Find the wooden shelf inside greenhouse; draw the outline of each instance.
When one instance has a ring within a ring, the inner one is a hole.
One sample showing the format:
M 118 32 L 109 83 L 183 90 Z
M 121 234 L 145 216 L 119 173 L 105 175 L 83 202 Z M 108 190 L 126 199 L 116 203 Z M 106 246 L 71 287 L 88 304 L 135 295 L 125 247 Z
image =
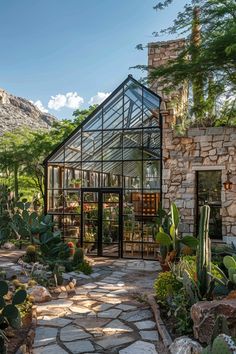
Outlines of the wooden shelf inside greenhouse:
M 131 195 L 131 201 L 133 205 L 135 214 L 139 215 L 142 214 L 146 216 L 156 216 L 158 208 L 160 201 L 160 193 L 146 193 L 132 192 Z

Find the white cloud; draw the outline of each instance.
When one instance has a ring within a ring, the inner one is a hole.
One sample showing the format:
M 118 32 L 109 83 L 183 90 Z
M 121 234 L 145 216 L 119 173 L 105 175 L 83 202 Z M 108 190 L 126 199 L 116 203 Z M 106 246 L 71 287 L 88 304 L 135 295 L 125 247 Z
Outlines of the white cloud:
M 95 96 L 91 97 L 91 98 L 88 103 L 91 105 L 97 104 L 101 104 L 110 94 L 110 93 L 101 92 L 97 92 L 97 94 Z
M 48 108 L 55 110 L 59 110 L 64 107 L 75 109 L 79 108 L 84 102 L 84 99 L 77 94 L 77 92 L 69 92 L 65 94 L 58 94 L 54 96 L 51 96 L 51 98 L 48 103 Z
M 31 103 L 35 105 L 38 109 L 44 113 L 48 113 L 48 110 L 45 108 L 40 100 L 38 100 L 34 102 L 31 100 L 30 101 Z

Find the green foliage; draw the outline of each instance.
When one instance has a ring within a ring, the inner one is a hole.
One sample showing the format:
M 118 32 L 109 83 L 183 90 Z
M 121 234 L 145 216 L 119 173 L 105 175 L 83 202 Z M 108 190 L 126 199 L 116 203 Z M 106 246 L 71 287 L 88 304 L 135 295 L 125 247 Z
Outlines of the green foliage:
M 47 215 L 40 220 L 42 221 L 38 220 L 37 221 L 34 226 L 34 232 L 39 234 L 39 238 L 34 238 L 34 242 L 39 245 L 42 258 L 45 262 L 51 266 L 54 266 L 55 263 L 62 264 L 70 257 L 70 250 L 67 244 L 63 242 L 60 231 L 52 231 L 52 227 L 54 226 L 51 215 Z
M 182 285 L 171 272 L 163 272 L 158 274 L 158 276 L 154 283 L 154 288 L 156 296 L 158 301 L 163 302 L 161 303 L 166 304 L 167 302 L 168 297 L 172 296 L 176 293 L 181 289 Z
M 88 263 L 90 262 L 84 261 L 83 262 L 77 265 L 76 267 L 76 271 L 82 272 L 86 275 L 90 275 L 92 272 L 92 268 L 90 264 Z
M 223 334 L 219 334 L 214 340 L 212 344 L 207 347 L 208 348 L 203 349 L 202 354 L 227 354 L 234 353 L 236 352 L 236 348 L 235 341 L 229 335 Z
M 25 199 L 20 200 L 13 197 L 11 191 L 5 186 L 0 186 L 0 245 L 10 239 L 31 240 L 32 236 L 31 227 L 35 220 L 39 216 L 34 212 L 29 212 L 28 210 L 30 203 Z
M 168 301 L 169 310 L 168 315 L 173 315 L 175 319 L 176 322 L 174 326 L 177 334 L 180 335 L 191 333 L 193 324 L 192 321 L 190 314 L 190 310 L 191 306 L 188 295 L 183 287 L 178 292 L 176 292 L 172 298 Z
M 78 110 L 74 112 L 74 120 L 61 120 L 55 122 L 50 130 L 45 130 L 33 131 L 24 127 L 24 129 L 17 129 L 12 132 L 7 132 L 0 137 L 0 166 L 1 176 L 0 181 L 4 184 L 11 186 L 15 192 L 15 196 L 18 197 L 20 188 L 21 192 L 28 193 L 27 189 L 31 188 L 32 195 L 39 192 L 43 198 L 44 194 L 44 169 L 42 165 L 44 159 L 66 138 L 70 135 L 73 131 L 97 106 L 90 106 L 89 109 L 83 110 L 82 111 Z
M 26 251 L 25 258 L 24 256 L 24 261 L 25 261 L 29 263 L 34 263 L 36 262 L 38 257 L 37 258 L 37 253 L 35 245 L 29 245 L 28 247 L 27 245 Z
M 0 353 L 2 353 L 6 352 L 6 341 L 7 339 L 5 335 L 4 331 L 9 325 L 13 328 L 19 328 L 21 325 L 21 316 L 19 310 L 17 306 L 25 302 L 27 295 L 26 291 L 24 290 L 20 290 L 16 291 L 13 297 L 12 302 L 11 304 L 6 302 L 4 298 L 4 297 L 8 292 L 8 285 L 6 281 L 0 281 Z
M 84 252 L 82 248 L 76 248 L 75 251 L 73 258 L 73 264 L 74 266 L 78 266 L 80 264 L 84 261 Z
M 199 246 L 197 252 L 197 281 L 200 293 L 203 297 L 206 295 L 210 285 L 210 278 L 209 273 L 211 270 L 211 251 L 210 240 L 208 236 L 209 228 L 210 208 L 208 205 L 204 205 L 201 209 L 200 214 L 199 237 Z
M 192 236 L 188 236 L 180 237 L 178 231 L 179 224 L 180 218 L 179 212 L 177 206 L 173 203 L 171 203 L 170 217 L 167 218 L 167 216 L 163 214 L 164 216 L 165 227 L 166 233 L 161 225 L 159 228 L 159 231 L 156 235 L 156 240 L 162 247 L 162 254 L 165 255 L 169 252 L 173 250 L 176 256 L 179 256 L 182 244 L 195 249 L 197 248 L 198 242 L 196 238 Z M 162 260 L 165 261 L 165 259 Z
M 184 5 L 184 10 L 178 14 L 172 26 L 153 35 L 157 36 L 165 34 L 183 36 L 187 39 L 186 45 L 181 52 L 176 60 L 172 60 L 166 65 L 161 65 L 154 69 L 146 66 L 140 66 L 136 67 L 149 71 L 149 81 L 159 79 L 161 86 L 165 85 L 167 92 L 176 90 L 176 86 L 187 83 L 189 89 L 189 106 L 187 118 L 195 116 L 195 123 L 199 125 L 214 125 L 218 118 L 224 119 L 225 124 L 231 124 L 231 120 L 235 120 L 235 105 L 232 100 L 229 100 L 229 107 L 225 110 L 222 103 L 226 100 L 227 96 L 234 97 L 236 86 L 236 66 L 235 62 L 236 50 L 235 40 L 236 36 L 236 22 L 235 18 L 236 8 L 235 0 L 189 0 L 188 4 Z M 158 12 L 166 8 L 174 0 L 166 0 L 158 3 L 155 8 Z M 142 45 L 138 46 L 142 49 Z

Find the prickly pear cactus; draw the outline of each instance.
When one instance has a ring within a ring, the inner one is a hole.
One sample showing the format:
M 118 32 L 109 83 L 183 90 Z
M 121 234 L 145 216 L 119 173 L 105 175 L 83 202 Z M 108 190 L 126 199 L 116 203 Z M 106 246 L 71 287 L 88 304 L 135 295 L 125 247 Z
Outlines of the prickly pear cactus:
M 0 281 L 0 354 L 5 354 L 6 352 L 6 341 L 5 343 L 6 338 L 4 334 L 4 331 L 9 325 L 14 328 L 19 328 L 21 325 L 21 318 L 20 313 L 16 305 L 18 305 L 24 302 L 27 296 L 27 295 L 26 291 L 21 289 L 21 290 L 16 291 L 13 297 L 12 302 L 11 304 L 6 304 L 4 297 L 7 295 L 9 288 L 8 290 L 8 285 L 6 281 Z
M 236 346 L 234 341 L 233 341 L 232 337 L 225 334 L 219 334 L 214 340 L 212 346 L 209 345 L 209 346 L 202 351 L 202 354 L 236 354 Z

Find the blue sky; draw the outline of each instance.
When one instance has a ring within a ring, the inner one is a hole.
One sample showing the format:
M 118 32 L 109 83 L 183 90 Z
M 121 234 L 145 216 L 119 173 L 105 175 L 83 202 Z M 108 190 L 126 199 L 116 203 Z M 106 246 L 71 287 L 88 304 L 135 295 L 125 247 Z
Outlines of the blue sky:
M 131 72 L 138 80 L 143 74 L 136 70 L 128 70 L 131 66 L 147 63 L 147 52 L 135 50 L 135 46 L 140 43 L 145 43 L 155 40 L 152 36 L 152 32 L 170 25 L 176 15 L 184 6 L 187 0 L 177 0 L 166 10 L 159 12 L 154 11 L 153 7 L 158 1 L 146 0 L 14 0 L 0 0 L 0 22 L 1 44 L 0 67 L 0 87 L 14 94 L 42 104 L 49 112 L 59 118 L 70 118 L 75 107 L 86 108 L 90 103 L 100 101 L 120 83 Z M 161 37 L 162 41 L 168 37 Z

